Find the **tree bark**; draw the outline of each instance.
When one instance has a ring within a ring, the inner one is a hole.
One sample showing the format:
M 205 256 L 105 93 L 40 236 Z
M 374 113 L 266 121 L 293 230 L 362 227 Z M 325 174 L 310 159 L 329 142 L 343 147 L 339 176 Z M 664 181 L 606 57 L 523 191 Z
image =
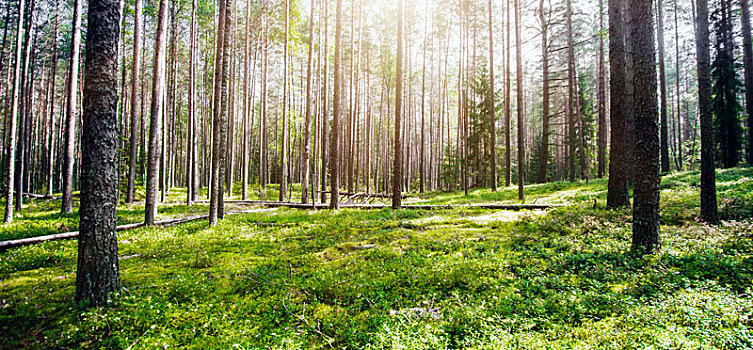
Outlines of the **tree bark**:
M 218 21 L 215 49 L 214 92 L 213 108 L 212 139 L 212 159 L 210 181 L 210 203 L 209 222 L 211 226 L 216 225 L 218 221 L 221 217 L 220 213 L 221 207 L 220 202 L 224 195 L 223 182 L 224 175 L 221 170 L 222 163 L 224 159 L 225 153 L 222 146 L 226 144 L 222 132 L 223 124 L 223 110 L 228 107 L 222 105 L 224 101 L 223 95 L 225 60 L 225 35 L 228 17 L 228 0 L 220 0 L 219 6 Z
M 489 80 L 490 84 L 489 95 L 490 102 L 489 111 L 490 126 L 489 135 L 489 141 L 491 157 L 490 163 L 491 170 L 490 174 L 491 188 L 493 192 L 497 190 L 497 176 L 496 141 L 496 119 L 495 114 L 496 112 L 494 74 L 494 43 L 493 38 L 492 5 L 492 0 L 487 0 L 488 16 L 489 53 Z
M 607 136 L 606 91 L 604 52 L 604 39 L 605 35 L 604 31 L 603 14 L 604 0 L 599 0 L 599 52 L 597 92 L 598 106 L 598 154 L 597 158 L 598 166 L 597 174 L 600 179 L 605 175 L 607 159 L 606 158 Z
M 539 152 L 538 175 L 538 183 L 546 183 L 547 179 L 549 152 L 550 116 L 549 105 L 550 101 L 549 82 L 549 46 L 548 39 L 549 17 L 545 11 L 544 4 L 544 0 L 539 0 L 539 20 L 541 25 L 542 55 L 542 131 L 540 148 Z
M 630 39 L 633 44 L 634 75 L 633 80 L 635 124 L 635 175 L 632 249 L 648 253 L 656 252 L 660 248 L 659 225 L 660 164 L 659 155 L 659 130 L 657 110 L 657 88 L 653 9 L 651 0 L 629 0 L 630 30 Z
M 154 224 L 158 209 L 158 199 L 157 194 L 159 187 L 161 152 L 163 112 L 163 88 L 165 76 L 165 68 L 166 62 L 165 51 L 166 47 L 165 36 L 166 38 L 167 4 L 168 0 L 160 0 L 158 14 L 158 23 L 155 42 L 153 72 L 152 95 L 150 113 L 150 122 L 149 145 L 147 167 L 146 195 L 145 212 L 145 222 L 148 226 Z
M 117 72 L 121 8 L 119 0 L 90 0 L 89 4 L 86 49 L 82 151 L 81 195 L 77 273 L 75 299 L 79 302 L 100 305 L 106 304 L 120 289 L 118 273 L 118 253 L 116 231 L 116 211 L 118 192 L 118 122 L 117 113 L 118 91 Z
M 330 209 L 339 209 L 339 177 L 340 173 L 339 168 L 340 164 L 339 159 L 340 126 L 339 123 L 340 117 L 342 81 L 341 74 L 342 28 L 342 0 L 336 0 L 336 17 L 335 40 L 334 75 L 333 100 L 333 119 L 331 128 L 330 159 L 329 165 L 330 177 Z
M 522 57 L 521 46 L 522 42 L 521 35 L 521 27 L 520 0 L 515 0 L 515 26 L 516 48 L 516 64 L 517 68 L 516 77 L 517 116 L 518 130 L 518 138 L 517 142 L 518 150 L 518 197 L 520 201 L 525 202 L 525 197 L 524 185 L 525 179 L 525 143 L 524 120 L 524 113 L 522 79 Z
M 747 160 L 749 165 L 753 166 L 753 42 L 751 37 L 750 13 L 748 0 L 740 0 L 741 12 L 741 30 L 743 38 L 743 56 L 744 76 L 745 90 L 746 112 L 748 116 L 748 129 Z
M 707 0 L 696 0 L 697 16 L 695 20 L 696 30 L 696 52 L 698 83 L 698 96 L 701 130 L 701 183 L 700 196 L 701 206 L 700 210 L 702 219 L 707 222 L 713 224 L 717 222 L 717 205 L 715 179 L 715 172 L 714 137 L 711 92 L 711 72 L 709 30 L 709 16 Z
M 62 200 L 62 213 L 72 213 L 73 209 L 72 199 L 73 189 L 74 155 L 75 147 L 76 127 L 78 116 L 78 107 L 77 103 L 78 89 L 79 64 L 81 37 L 81 22 L 82 0 L 74 0 L 74 8 L 71 53 L 69 72 L 68 101 L 66 119 L 64 169 L 63 179 Z
M 11 108 L 9 131 L 8 152 L 8 167 L 5 210 L 4 219 L 4 223 L 11 223 L 13 219 L 15 161 L 18 117 L 19 111 L 19 98 L 21 87 L 21 71 L 22 69 L 21 62 L 23 35 L 23 25 L 26 0 L 19 1 L 19 7 L 17 25 L 15 51 L 15 62 Z
M 665 66 L 665 56 L 664 41 L 663 9 L 662 0 L 657 0 L 657 31 L 659 67 L 660 91 L 660 138 L 661 144 L 660 148 L 661 154 L 661 172 L 670 172 L 669 147 L 669 141 L 667 107 L 667 94 Z
M 142 0 L 135 0 L 134 18 L 133 47 L 132 79 L 131 84 L 131 128 L 129 154 L 129 173 L 126 203 L 133 203 L 135 191 L 136 168 L 137 148 L 137 132 L 139 105 L 139 99 L 138 82 L 140 74 L 141 56 L 141 32 L 143 5 Z
M 281 153 L 279 201 L 284 201 L 286 197 L 286 192 L 288 171 L 288 144 L 287 144 L 289 133 L 287 132 L 289 115 L 289 96 L 290 92 L 289 73 L 289 20 L 290 22 L 289 0 L 285 0 L 285 24 L 284 55 L 283 88 L 282 122 Z
M 627 140 L 628 122 L 626 94 L 627 94 L 625 35 L 623 12 L 625 0 L 609 0 L 608 12 L 609 22 L 610 98 L 610 121 L 611 135 L 607 206 L 611 208 L 624 207 L 630 207 L 630 202 L 628 192 L 628 182 L 629 178 L 628 165 L 628 144 Z
M 304 204 L 308 203 L 309 197 L 310 160 L 311 126 L 312 102 L 312 77 L 313 57 L 314 35 L 314 13 L 315 1 L 311 0 L 310 8 L 309 31 L 308 60 L 306 94 L 305 101 L 306 99 L 304 130 L 303 151 L 301 163 L 302 169 L 302 187 L 301 202 Z
M 403 0 L 398 0 L 397 39 L 396 77 L 395 112 L 395 127 L 392 189 L 392 209 L 400 209 L 402 204 L 401 186 L 402 176 L 402 142 L 401 138 L 402 106 L 402 82 L 403 40 Z

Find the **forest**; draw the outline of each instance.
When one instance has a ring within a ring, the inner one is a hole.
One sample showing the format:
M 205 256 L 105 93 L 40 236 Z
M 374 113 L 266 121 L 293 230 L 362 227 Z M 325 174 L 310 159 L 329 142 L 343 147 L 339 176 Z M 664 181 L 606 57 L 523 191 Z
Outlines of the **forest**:
M 5 220 L 0 226 L 0 349 L 753 349 L 753 43 L 748 0 L 87 0 L 0 0 L 0 190 Z

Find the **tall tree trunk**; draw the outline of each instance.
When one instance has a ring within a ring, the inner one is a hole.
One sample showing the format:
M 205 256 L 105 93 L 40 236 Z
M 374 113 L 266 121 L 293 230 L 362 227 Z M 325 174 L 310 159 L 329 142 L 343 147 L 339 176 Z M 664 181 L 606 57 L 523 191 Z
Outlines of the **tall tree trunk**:
M 515 0 L 515 25 L 516 47 L 516 64 L 517 68 L 516 77 L 517 116 L 518 130 L 518 188 L 518 197 L 520 201 L 525 201 L 524 183 L 525 181 L 525 143 L 524 120 L 524 101 L 522 81 L 522 73 L 521 28 L 520 0 Z
M 753 166 L 753 43 L 751 36 L 750 14 L 748 0 L 740 0 L 741 12 L 741 30 L 743 38 L 743 56 L 744 76 L 745 90 L 746 112 L 748 116 L 748 130 L 747 159 L 749 165 Z
M 667 107 L 667 96 L 665 62 L 663 14 L 663 9 L 662 0 L 657 0 L 657 31 L 659 66 L 660 92 L 660 137 L 661 145 L 660 149 L 661 155 L 661 172 L 669 172 L 670 168 L 669 151 L 669 141 Z
M 23 35 L 23 25 L 26 0 L 19 1 L 15 50 L 15 62 L 11 108 L 9 131 L 8 154 L 8 167 L 5 210 L 4 219 L 5 224 L 13 222 L 13 210 L 15 163 L 18 118 L 19 110 L 19 98 L 21 87 L 21 63 Z
M 341 73 L 342 29 L 342 0 L 336 0 L 336 17 L 335 40 L 334 75 L 333 100 L 333 119 L 331 128 L 332 132 L 330 147 L 330 160 L 329 164 L 330 174 L 330 209 L 339 209 L 339 179 L 340 173 L 339 168 L 340 164 L 339 160 L 340 138 L 340 127 L 339 123 L 340 117 L 342 81 Z
M 157 192 L 159 188 L 161 152 L 163 112 L 163 101 L 166 58 L 165 55 L 166 46 L 167 6 L 168 0 L 160 0 L 158 16 L 158 23 L 155 42 L 153 72 L 152 93 L 150 113 L 150 121 L 149 144 L 147 167 L 145 216 L 145 225 L 153 225 L 157 214 L 158 206 L 158 201 Z
M 489 75 L 490 85 L 489 94 L 490 104 L 489 109 L 490 129 L 489 131 L 490 135 L 489 144 L 491 157 L 490 164 L 491 170 L 490 175 L 491 187 L 491 191 L 497 191 L 497 170 L 496 147 L 496 123 L 495 112 L 496 114 L 495 104 L 494 63 L 494 48 L 493 33 L 492 10 L 492 0 L 487 0 L 488 14 L 488 24 L 489 46 Z
M 141 34 L 143 5 L 142 0 L 135 0 L 134 20 L 133 49 L 132 77 L 131 86 L 131 128 L 129 154 L 129 173 L 126 203 L 133 203 L 134 199 L 136 172 L 137 144 L 137 133 L 139 105 L 139 97 L 138 82 L 140 74 L 141 56 Z
M 606 172 L 607 125 L 606 100 L 606 89 L 604 49 L 604 36 L 605 38 L 603 15 L 604 0 L 599 0 L 599 50 L 597 100 L 598 98 L 598 139 L 597 143 L 598 153 L 597 159 L 598 163 L 598 177 L 602 178 Z
M 196 135 L 197 129 L 196 124 L 198 120 L 197 115 L 196 86 L 197 82 L 196 75 L 196 66 L 198 34 L 198 20 L 197 16 L 198 0 L 192 0 L 189 52 L 189 87 L 188 96 L 188 121 L 186 147 L 186 175 L 187 179 L 186 184 L 187 188 L 186 205 L 191 206 L 194 199 L 197 195 L 197 184 L 196 158 L 197 160 Z
M 402 161 L 403 155 L 401 135 L 402 109 L 402 82 L 403 42 L 403 0 L 398 0 L 397 41 L 396 76 L 395 114 L 395 125 L 394 148 L 392 190 L 392 209 L 400 209 L 402 202 L 401 186 L 402 174 Z
M 117 74 L 121 8 L 119 0 L 89 0 L 89 6 L 86 48 L 82 150 L 81 194 L 78 254 L 75 297 L 77 301 L 97 305 L 104 305 L 121 290 L 118 273 L 118 252 L 116 232 L 116 211 L 118 192 L 118 120 L 117 115 L 118 87 Z
M 628 191 L 628 182 L 629 178 L 628 163 L 629 146 L 627 140 L 628 122 L 626 94 L 627 92 L 625 34 L 623 13 L 625 8 L 625 0 L 609 0 L 608 13 L 609 21 L 610 100 L 610 127 L 611 131 L 610 156 L 607 201 L 607 206 L 613 208 L 630 206 Z
M 635 123 L 635 174 L 632 249 L 650 253 L 658 251 L 660 247 L 659 230 L 659 201 L 660 189 L 659 130 L 657 110 L 657 88 L 654 28 L 652 0 L 629 0 L 630 30 L 630 40 L 633 44 L 634 75 L 633 80 Z
M 33 109 L 32 105 L 34 77 L 34 58 L 32 53 L 36 51 L 36 38 L 34 24 L 36 2 L 32 0 L 29 5 L 29 11 L 26 13 L 25 40 L 21 87 L 21 93 L 20 110 L 19 115 L 20 119 L 18 141 L 18 163 L 15 176 L 16 192 L 16 196 L 15 201 L 16 211 L 22 211 L 24 189 L 27 188 L 29 152 L 31 131 L 33 115 Z
M 567 77 L 568 81 L 567 90 L 567 105 L 566 110 L 567 118 L 568 140 L 568 178 L 570 182 L 575 181 L 576 137 L 576 116 L 577 112 L 576 101 L 577 98 L 576 93 L 575 65 L 573 32 L 572 23 L 572 0 L 566 0 L 566 16 L 567 38 Z
M 309 197 L 310 160 L 311 126 L 312 102 L 312 77 L 313 57 L 314 35 L 314 13 L 315 1 L 311 0 L 310 8 L 309 31 L 308 60 L 306 93 L 304 130 L 303 151 L 301 163 L 302 167 L 302 187 L 301 202 L 305 204 L 308 203 Z
M 324 1 L 324 41 L 324 52 L 322 60 L 324 61 L 323 70 L 323 75 L 322 79 L 324 85 L 321 99 L 322 101 L 322 113 L 321 150 L 321 167 L 320 178 L 321 200 L 322 203 L 326 203 L 326 186 L 327 174 L 326 174 L 328 167 L 327 160 L 328 156 L 327 147 L 329 125 L 328 94 L 328 65 L 329 59 L 326 58 L 329 56 L 328 36 L 329 30 L 328 26 L 329 14 L 329 0 Z
M 218 16 L 219 15 L 215 48 L 214 93 L 213 101 L 212 146 L 212 159 L 210 181 L 210 206 L 209 221 L 210 225 L 216 225 L 218 221 L 222 216 L 221 202 L 224 195 L 223 182 L 224 175 L 221 169 L 225 154 L 222 146 L 226 144 L 224 135 L 222 134 L 223 124 L 223 111 L 228 107 L 223 105 L 224 100 L 223 96 L 224 92 L 225 60 L 225 46 L 228 42 L 225 38 L 229 9 L 227 9 L 229 0 L 220 0 Z
M 508 187 L 511 183 L 511 71 L 510 67 L 511 49 L 510 11 L 511 12 L 510 0 L 507 0 L 506 7 L 506 30 L 507 36 L 505 53 L 506 57 L 505 70 L 505 114 L 504 118 L 505 138 L 505 186 Z
M 55 113 L 56 95 L 55 91 L 57 84 L 58 53 L 59 19 L 59 12 L 58 0 L 55 0 L 54 4 L 55 14 L 55 20 L 53 37 L 52 41 L 53 45 L 53 51 L 51 65 L 52 66 L 51 73 L 49 109 L 48 115 L 49 121 L 49 130 L 47 140 L 47 152 L 48 150 L 47 161 L 48 165 L 47 170 L 47 196 L 51 197 L 53 193 L 54 181 L 54 168 L 56 154 L 54 145 L 55 141 Z M 4 32 L 3 47 L 5 44 L 5 34 Z M 0 71 L 2 71 L 2 63 L 0 63 Z M 5 56 L 3 52 L 0 56 Z M 0 57 L 0 61 L 2 61 L 3 57 Z M 7 23 L 6 28 L 10 25 Z
M 701 187 L 700 192 L 701 210 L 701 218 L 705 221 L 712 224 L 717 222 L 717 205 L 715 181 L 714 137 L 711 93 L 711 72 L 709 30 L 709 16 L 707 0 L 696 0 L 697 16 L 695 20 L 696 30 L 696 51 L 698 82 L 698 96 L 701 130 Z
M 68 102 L 66 118 L 64 169 L 63 179 L 62 200 L 62 213 L 72 213 L 73 209 L 73 179 L 75 142 L 78 111 L 77 99 L 78 91 L 79 62 L 81 38 L 81 22 L 82 0 L 74 0 L 74 7 L 71 54 L 69 70 Z
M 538 183 L 547 183 L 547 168 L 549 156 L 549 134 L 550 120 L 549 103 L 550 99 L 549 84 L 549 46 L 548 39 L 549 17 L 544 8 L 544 0 L 539 0 L 539 19 L 541 26 L 542 54 L 542 131 L 540 148 L 539 152 L 538 175 Z
M 284 49 L 283 92 L 282 119 L 281 132 L 282 130 L 281 143 L 281 150 L 280 157 L 281 161 L 280 166 L 280 183 L 278 200 L 283 202 L 286 198 L 287 177 L 288 164 L 287 166 L 288 154 L 288 145 L 287 141 L 288 137 L 288 108 L 290 90 L 289 75 L 289 6 L 289 0 L 285 0 L 285 29 Z

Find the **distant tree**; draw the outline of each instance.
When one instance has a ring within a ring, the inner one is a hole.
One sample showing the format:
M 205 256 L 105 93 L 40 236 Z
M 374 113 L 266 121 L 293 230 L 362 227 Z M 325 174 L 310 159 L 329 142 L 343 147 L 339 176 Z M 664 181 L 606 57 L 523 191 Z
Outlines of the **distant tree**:
M 65 138 L 62 198 L 62 207 L 61 211 L 64 213 L 72 213 L 73 209 L 73 189 L 74 157 L 76 133 L 75 129 L 78 121 L 78 103 L 77 105 L 79 67 L 81 36 L 81 24 L 82 0 L 74 0 L 74 5 L 71 52 L 68 81 L 68 102 L 66 118 Z
M 163 101 L 163 87 L 165 78 L 166 50 L 167 4 L 169 0 L 160 0 L 159 5 L 157 31 L 155 37 L 153 73 L 152 94 L 150 113 L 150 123 L 147 168 L 145 209 L 145 225 L 154 225 L 158 207 L 158 199 L 157 194 L 159 187 L 159 182 L 161 151 Z
M 403 150 L 401 137 L 402 135 L 401 129 L 402 115 L 402 87 L 403 81 L 402 77 L 403 53 L 403 0 L 398 0 L 397 41 L 396 76 L 395 111 L 395 127 L 393 163 L 392 200 L 392 209 L 400 209 L 402 204 L 402 188 L 401 184 L 402 178 L 402 155 Z
M 116 227 L 116 209 L 118 198 L 118 121 L 117 114 L 118 92 L 118 47 L 120 32 L 121 9 L 119 0 L 89 0 L 86 48 L 83 110 L 81 188 L 80 215 L 75 299 L 79 302 L 100 305 L 106 304 L 120 289 Z
M 339 152 L 340 144 L 340 126 L 339 124 L 340 118 L 342 82 L 341 72 L 342 30 L 342 0 L 336 0 L 335 56 L 334 57 L 334 74 L 333 101 L 333 118 L 331 128 L 330 159 L 329 163 L 330 179 L 330 209 L 339 209 L 339 198 L 340 156 Z
M 142 16 L 143 5 L 142 0 L 135 0 L 133 42 L 133 58 L 131 80 L 131 126 L 129 156 L 129 170 L 126 203 L 131 203 L 134 201 L 136 175 L 137 141 L 137 132 L 139 104 L 138 81 L 140 76 L 141 54 L 141 38 Z
M 541 29 L 542 61 L 542 130 L 540 147 L 539 151 L 538 168 L 538 175 L 537 182 L 542 183 L 546 183 L 547 179 L 549 152 L 550 120 L 550 111 L 549 60 L 549 39 L 548 35 L 550 22 L 550 14 L 544 6 L 544 0 L 539 0 L 539 6 L 538 15 Z
M 662 0 L 657 0 L 657 30 L 659 69 L 660 91 L 660 150 L 661 172 L 669 172 L 670 168 L 669 153 L 668 113 L 667 108 L 667 94 L 665 66 L 664 30 L 663 19 L 663 9 Z
M 10 223 L 13 221 L 14 187 L 16 144 L 17 140 L 17 129 L 19 109 L 19 99 L 21 87 L 22 72 L 21 61 L 23 34 L 23 24 L 26 0 L 20 0 L 19 5 L 15 45 L 15 63 L 13 81 L 13 87 L 9 130 L 8 153 L 8 166 L 4 223 Z
M 490 85 L 488 102 L 490 105 L 487 111 L 490 120 L 489 139 L 491 155 L 490 156 L 490 170 L 491 191 L 497 191 L 497 172 L 496 139 L 495 95 L 494 72 L 494 47 L 492 13 L 492 0 L 487 0 L 488 20 L 489 50 L 489 85 Z
M 714 44 L 715 58 L 712 64 L 712 101 L 716 134 L 715 138 L 718 144 L 722 167 L 729 168 L 737 166 L 739 161 L 739 150 L 741 145 L 742 129 L 739 117 L 739 113 L 741 109 L 737 96 L 740 91 L 741 84 L 737 77 L 733 31 L 731 7 L 730 0 L 721 0 L 719 8 L 712 13 L 711 17 L 714 21 Z
M 743 38 L 743 58 L 744 74 L 745 90 L 746 112 L 748 119 L 748 129 L 747 160 L 749 165 L 753 166 L 753 42 L 751 37 L 750 13 L 748 0 L 740 0 L 741 14 L 741 30 Z
M 521 47 L 522 43 L 521 34 L 521 17 L 520 0 L 515 0 L 515 27 L 516 49 L 516 65 L 517 69 L 516 76 L 517 118 L 518 138 L 517 142 L 518 150 L 518 197 L 520 201 L 525 201 L 525 196 L 524 186 L 525 178 L 525 143 L 523 94 L 522 77 L 523 79 L 522 62 L 522 54 Z

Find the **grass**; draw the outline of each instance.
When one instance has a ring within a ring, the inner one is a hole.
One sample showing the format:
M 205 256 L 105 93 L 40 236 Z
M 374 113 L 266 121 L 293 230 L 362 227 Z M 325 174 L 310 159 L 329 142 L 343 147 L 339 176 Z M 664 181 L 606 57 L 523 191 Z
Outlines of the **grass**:
M 643 257 L 630 255 L 630 210 L 605 210 L 606 181 L 527 186 L 530 201 L 572 204 L 545 212 L 502 212 L 468 208 L 452 210 L 303 211 L 282 208 L 228 217 L 214 228 L 200 221 L 169 228 L 155 227 L 119 232 L 120 266 L 123 293 L 113 306 L 84 310 L 73 302 L 76 262 L 76 240 L 54 241 L 0 252 L 0 348 L 75 348 L 306 349 L 329 348 L 366 349 L 711 349 L 753 348 L 750 317 L 753 312 L 753 220 L 753 169 L 743 168 L 718 172 L 721 225 L 709 226 L 698 222 L 698 172 L 668 174 L 662 181 L 662 253 Z M 35 202 L 12 225 L 19 236 L 55 231 L 60 222 L 74 229 L 77 217 L 55 215 L 59 201 Z M 479 189 L 464 197 L 462 193 L 433 193 L 410 199 L 422 203 L 514 202 L 515 187 L 494 193 Z M 206 211 L 203 205 L 189 209 L 176 203 L 159 211 L 163 217 L 184 215 L 189 211 Z M 142 213 L 138 205 L 119 207 L 120 222 L 138 221 Z M 177 190 L 168 199 L 178 203 L 183 192 Z M 13 236 L 11 227 L 3 227 L 3 235 Z

